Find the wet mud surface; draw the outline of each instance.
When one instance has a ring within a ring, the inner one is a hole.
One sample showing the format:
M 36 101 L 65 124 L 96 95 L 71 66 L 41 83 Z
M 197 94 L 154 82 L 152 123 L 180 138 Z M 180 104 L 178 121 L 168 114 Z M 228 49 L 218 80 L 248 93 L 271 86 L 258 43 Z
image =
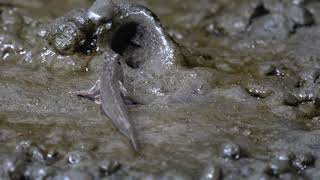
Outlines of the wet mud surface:
M 146 21 L 136 18 L 136 26 L 127 26 L 120 15 L 111 22 L 94 22 L 85 15 L 93 1 L 49 1 L 33 0 L 29 2 L 17 0 L 12 1 L 0 0 L 0 179 L 159 179 L 163 180 L 198 179 L 230 180 L 247 179 L 257 180 L 274 179 L 320 179 L 320 93 L 320 18 L 320 2 L 311 0 L 241 0 L 159 1 L 153 0 L 133 1 L 149 8 L 161 20 Z M 78 90 L 87 89 L 100 77 L 106 53 L 111 49 L 121 56 L 124 78 L 123 82 L 127 89 L 126 97 L 132 102 L 126 105 L 131 122 L 135 129 L 136 139 L 140 145 L 139 151 L 135 152 L 128 141 L 102 112 L 101 107 L 94 102 L 70 93 Z M 130 37 L 131 45 L 126 38 L 121 37 Z M 139 10 L 142 14 L 149 11 Z

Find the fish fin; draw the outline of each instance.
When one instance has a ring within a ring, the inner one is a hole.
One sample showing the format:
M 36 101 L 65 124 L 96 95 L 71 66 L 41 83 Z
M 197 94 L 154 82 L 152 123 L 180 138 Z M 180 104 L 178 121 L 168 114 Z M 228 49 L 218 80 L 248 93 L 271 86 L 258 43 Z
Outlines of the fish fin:
M 90 99 L 91 100 L 95 101 L 95 103 L 100 104 L 101 104 L 100 91 L 101 81 L 99 80 L 97 80 L 95 84 L 90 89 L 77 91 L 73 92 L 69 92 L 69 93 L 74 94 L 78 96 L 79 96 Z
M 129 137 L 130 143 L 135 151 L 138 152 L 139 150 L 139 146 L 133 133 L 130 133 L 128 139 Z

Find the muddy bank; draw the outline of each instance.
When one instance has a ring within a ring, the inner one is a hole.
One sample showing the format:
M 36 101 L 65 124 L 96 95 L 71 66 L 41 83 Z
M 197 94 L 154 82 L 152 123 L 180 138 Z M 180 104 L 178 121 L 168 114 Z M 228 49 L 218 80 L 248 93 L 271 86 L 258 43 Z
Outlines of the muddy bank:
M 170 1 L 166 2 L 134 1 L 147 7 L 159 18 L 146 25 L 141 22 L 136 30 L 120 31 L 124 20 L 95 22 L 86 15 L 93 1 L 68 1 L 64 4 L 53 1 L 46 5 L 40 0 L 29 3 L 18 1 L 0 1 L 0 144 L 0 157 L 1 161 L 0 176 L 4 179 L 63 179 L 67 177 L 74 179 L 200 179 L 288 179 L 317 179 L 319 175 L 319 75 L 319 23 L 320 3 L 316 1 L 273 1 L 254 0 L 230 1 Z M 101 111 L 100 106 L 89 100 L 75 96 L 68 92 L 90 88 L 100 76 L 105 55 L 111 49 L 121 56 L 123 61 L 124 81 L 131 104 L 127 105 L 130 119 L 136 131 L 136 138 L 142 148 L 135 154 L 127 140 Z M 157 51 L 162 48 L 161 38 L 152 41 L 148 34 L 156 34 L 152 29 L 163 29 L 165 41 L 173 44 L 163 46 L 166 51 Z M 116 37 L 133 37 L 129 43 Z M 122 41 L 117 45 L 111 43 Z

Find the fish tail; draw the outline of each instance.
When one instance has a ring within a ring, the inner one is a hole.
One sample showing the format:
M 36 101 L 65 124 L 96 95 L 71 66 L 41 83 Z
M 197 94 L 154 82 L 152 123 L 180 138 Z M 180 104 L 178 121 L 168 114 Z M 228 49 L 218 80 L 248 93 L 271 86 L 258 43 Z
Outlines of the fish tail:
M 128 138 L 129 138 L 131 144 L 134 150 L 137 151 L 139 150 L 139 147 L 135 137 L 134 137 L 133 133 L 130 133 Z

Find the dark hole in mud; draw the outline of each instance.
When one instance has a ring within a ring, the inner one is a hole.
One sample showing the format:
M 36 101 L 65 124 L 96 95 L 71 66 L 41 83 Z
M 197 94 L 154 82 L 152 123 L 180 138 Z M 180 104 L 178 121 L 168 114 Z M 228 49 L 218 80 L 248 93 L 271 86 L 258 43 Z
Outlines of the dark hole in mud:
M 254 19 L 264 16 L 270 13 L 263 5 L 259 5 L 254 11 L 250 18 L 250 23 L 248 24 L 251 24 L 252 23 Z
M 296 33 L 297 31 L 297 29 L 305 27 L 310 27 L 314 25 L 315 25 L 314 19 L 313 18 L 309 18 L 311 19 L 310 22 L 309 22 L 306 24 L 305 25 L 297 24 L 294 25 L 292 31 L 291 30 L 290 35 L 292 35 Z M 311 13 L 310 16 L 312 17 Z
M 138 32 L 138 24 L 134 22 L 129 22 L 119 27 L 114 34 L 112 38 L 111 45 L 112 50 L 117 53 L 121 55 L 124 55 L 124 53 L 127 49 L 132 48 L 134 49 L 140 47 L 140 46 L 133 43 L 132 40 L 137 34 Z M 130 60 L 130 58 L 127 58 L 126 62 L 128 66 L 129 66 L 135 69 L 139 68 L 139 63 L 135 62 Z
M 127 58 L 126 60 L 126 64 L 130 67 L 134 69 L 138 69 L 140 66 L 141 62 L 136 61 L 132 58 Z
M 124 51 L 131 45 L 131 41 L 134 36 L 136 35 L 137 31 L 138 24 L 134 22 L 130 22 L 118 28 L 114 34 L 114 35 L 112 38 L 111 46 L 112 50 L 121 55 L 123 55 Z
M 315 19 L 313 15 L 310 11 L 306 10 L 305 9 L 305 13 L 304 11 L 307 21 L 305 24 L 297 24 L 299 23 L 294 24 L 292 31 L 291 30 L 290 35 L 292 35 L 296 33 L 297 31 L 297 29 L 304 27 L 310 27 L 315 25 Z
M 87 36 L 85 40 L 81 42 L 80 43 L 78 47 L 76 49 L 77 52 L 81 52 L 83 54 L 87 55 L 91 55 L 96 52 L 97 48 L 97 37 L 95 36 Z
M 88 38 L 84 41 L 80 42 L 80 44 L 77 48 L 76 51 L 86 55 L 92 55 L 95 51 L 96 53 L 97 43 L 97 38 L 95 37 L 92 37 Z
M 304 86 L 306 82 L 305 80 L 299 79 L 296 83 L 294 87 L 296 88 L 300 88 Z
M 97 51 L 97 36 L 98 35 L 94 34 L 94 30 L 93 29 L 88 32 L 86 32 L 86 38 L 84 40 L 80 41 L 79 45 L 76 47 L 76 51 L 86 55 L 91 55 Z
M 272 68 L 268 73 L 267 71 L 266 76 L 285 76 L 285 71 L 282 69 L 274 67 L 275 68 Z

